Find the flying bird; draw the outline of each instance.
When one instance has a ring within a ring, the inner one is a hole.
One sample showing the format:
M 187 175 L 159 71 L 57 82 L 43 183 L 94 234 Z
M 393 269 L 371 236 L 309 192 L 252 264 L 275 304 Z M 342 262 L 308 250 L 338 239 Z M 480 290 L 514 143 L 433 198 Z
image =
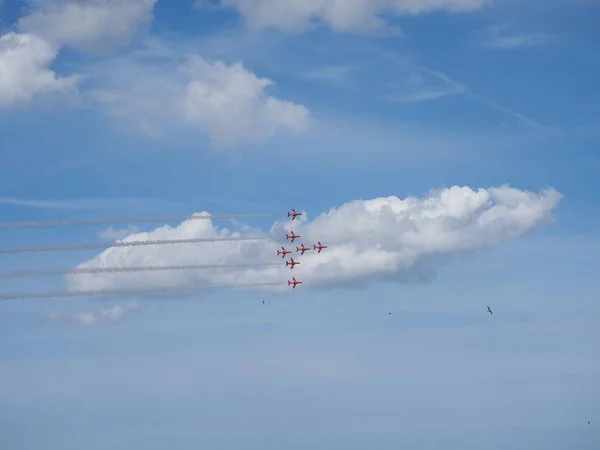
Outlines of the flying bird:
M 487 309 L 490 314 L 493 315 L 493 313 L 489 306 L 487 306 Z

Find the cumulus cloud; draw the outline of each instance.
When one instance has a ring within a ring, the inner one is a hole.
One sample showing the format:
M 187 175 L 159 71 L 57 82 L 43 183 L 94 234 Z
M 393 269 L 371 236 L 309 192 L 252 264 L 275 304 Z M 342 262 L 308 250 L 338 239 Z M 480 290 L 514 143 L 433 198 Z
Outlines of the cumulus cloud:
M 219 4 L 224 7 L 234 8 L 243 15 L 251 27 L 257 28 L 274 27 L 287 30 L 298 31 L 304 30 L 316 23 L 324 23 L 337 32 L 356 32 L 360 33 L 378 31 L 388 27 L 384 18 L 385 14 L 404 15 L 418 15 L 436 11 L 465 12 L 480 9 L 491 0 L 355 0 L 349 1 L 327 0 L 220 0 Z M 203 6 L 213 2 L 202 0 L 196 3 Z
M 138 232 L 138 227 L 131 225 L 125 228 L 115 228 L 111 226 L 105 230 L 99 233 L 99 235 L 102 239 L 111 240 L 121 239 L 128 236 L 133 233 Z
M 35 11 L 30 15 L 23 18 L 18 23 L 22 30 L 36 34 L 58 46 L 67 45 L 82 51 L 99 52 L 113 49 L 129 41 L 139 28 L 151 22 L 153 18 L 153 8 L 158 0 L 72 0 L 60 2 L 51 3 L 45 8 Z
M 248 264 L 277 261 L 276 249 L 285 244 L 284 235 L 294 225 L 293 231 L 303 237 L 290 246 L 315 244 L 318 240 L 330 247 L 320 253 L 309 251 L 302 256 L 293 252 L 301 264 L 291 271 L 282 263 L 281 267 L 216 269 L 171 273 L 110 275 L 106 274 L 69 275 L 69 289 L 79 290 L 160 286 L 221 285 L 272 282 L 281 282 L 283 289 L 292 275 L 305 282 L 304 286 L 337 286 L 379 279 L 406 281 L 412 275 L 430 275 L 422 269 L 432 270 L 436 262 L 449 256 L 486 248 L 520 236 L 552 218 L 552 212 L 563 196 L 555 190 L 550 188 L 537 194 L 505 186 L 478 190 L 455 186 L 450 188 L 433 191 L 425 198 L 410 197 L 403 199 L 394 196 L 369 200 L 357 200 L 332 209 L 310 221 L 302 216 L 296 222 L 280 221 L 275 223 L 269 233 L 271 241 L 222 242 L 181 247 L 167 246 L 109 249 L 78 267 L 97 267 L 192 264 Z M 186 221 L 175 227 L 164 226 L 153 231 L 129 236 L 131 240 L 209 237 L 232 235 L 230 230 L 218 228 L 209 221 Z M 257 230 L 245 230 L 238 234 L 258 234 Z
M 210 62 L 198 56 L 193 56 L 187 61 L 186 70 L 191 79 L 187 86 L 184 104 L 184 112 L 187 120 L 200 126 L 217 145 L 225 147 L 233 145 L 241 141 L 250 142 L 260 142 L 271 136 L 280 128 L 284 128 L 294 133 L 300 133 L 306 130 L 308 126 L 309 113 L 306 107 L 278 99 L 266 94 L 265 89 L 274 83 L 270 79 L 257 77 L 240 63 L 228 65 L 221 61 Z
M 259 77 L 245 67 L 241 62 L 229 64 L 221 60 L 209 61 L 198 55 L 186 55 L 168 62 L 147 57 L 115 60 L 110 66 L 98 71 L 107 87 L 92 91 L 93 98 L 112 114 L 130 118 L 148 131 L 161 135 L 168 134 L 168 127 L 174 128 L 182 121 L 191 127 L 206 133 L 217 147 L 224 148 L 262 142 L 278 132 L 302 133 L 310 126 L 310 112 L 305 106 L 277 98 L 268 94 L 266 90 L 274 84 L 271 80 Z
M 38 2 L 31 14 L 20 19 L 18 23 L 20 33 L 10 32 L 0 37 L 0 107 L 12 107 L 29 101 L 38 94 L 63 92 L 72 89 L 78 80 L 76 76 L 60 77 L 50 68 L 62 46 L 67 45 L 80 50 L 96 52 L 112 49 L 128 41 L 139 28 L 152 20 L 152 11 L 157 0 L 71 0 L 56 2 Z
M 163 129 L 169 121 L 175 129 L 183 122 L 205 132 L 216 145 L 221 148 L 262 142 L 280 131 L 287 131 L 295 134 L 303 132 L 309 127 L 310 113 L 305 106 L 277 98 L 267 93 L 267 89 L 275 84 L 272 80 L 260 77 L 249 70 L 240 62 L 229 64 L 221 60 L 209 61 L 196 54 L 150 54 L 143 48 L 124 57 L 119 57 L 88 66 L 83 75 L 95 86 L 88 93 L 88 98 L 105 108 L 111 114 L 131 117 L 135 122 L 134 127 L 144 134 L 155 139 L 163 138 L 169 131 Z M 33 12 L 19 21 L 18 25 L 26 34 L 7 33 L 0 42 L 0 106 L 11 106 L 30 99 L 38 92 L 58 91 L 74 86 L 77 77 L 61 78 L 49 68 L 63 45 L 94 53 L 111 50 L 129 41 L 137 30 L 151 22 L 156 0 L 69 0 L 57 2 L 42 0 L 34 5 Z
M 59 93 L 72 90 L 75 86 L 77 81 L 77 77 L 60 77 L 49 67 L 57 55 L 57 48 L 34 34 L 27 34 L 10 32 L 0 36 L 0 107 L 12 107 L 29 101 L 39 94 Z
M 134 310 L 138 308 L 139 304 L 138 302 L 130 302 L 125 304 L 112 306 L 112 307 L 64 315 L 55 313 L 51 313 L 49 316 L 50 320 L 58 322 L 67 322 L 76 323 L 85 326 L 91 326 L 109 323 L 118 321 L 122 319 Z

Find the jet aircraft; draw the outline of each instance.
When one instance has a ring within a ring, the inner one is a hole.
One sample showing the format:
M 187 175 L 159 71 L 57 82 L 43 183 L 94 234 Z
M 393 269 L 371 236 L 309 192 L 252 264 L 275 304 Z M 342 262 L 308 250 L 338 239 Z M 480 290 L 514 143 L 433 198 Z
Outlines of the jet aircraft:
M 290 261 L 286 261 L 286 266 L 290 265 L 291 266 L 290 269 L 293 269 L 295 265 L 299 264 L 301 263 L 293 260 L 295 259 L 291 258 Z
M 301 255 L 303 255 L 305 251 L 309 251 L 312 250 L 308 247 L 305 247 L 301 242 L 301 246 L 300 247 L 296 247 L 296 251 L 299 252 L 301 252 Z
M 300 215 L 302 215 L 302 213 L 297 213 L 293 207 L 291 212 L 287 212 L 287 216 L 290 217 L 292 217 L 292 220 L 295 220 L 296 217 Z
M 294 276 L 292 279 L 294 281 L 289 281 L 288 279 L 288 286 L 293 285 L 293 289 L 295 289 L 297 284 L 301 284 L 304 282 L 298 281 L 296 280 Z
M 286 250 L 282 245 L 282 250 L 277 250 L 277 255 L 282 255 L 282 259 L 284 259 L 286 254 L 289 254 L 293 252 Z
M 320 253 L 322 249 L 328 248 L 328 247 L 321 244 L 320 241 L 318 241 L 318 245 L 313 245 L 313 250 L 318 249 L 318 253 Z
M 291 230 L 290 235 L 286 234 L 286 239 L 291 239 L 291 243 L 293 243 L 296 238 L 300 238 L 302 236 L 298 235 L 295 235 L 293 231 L 292 232 Z

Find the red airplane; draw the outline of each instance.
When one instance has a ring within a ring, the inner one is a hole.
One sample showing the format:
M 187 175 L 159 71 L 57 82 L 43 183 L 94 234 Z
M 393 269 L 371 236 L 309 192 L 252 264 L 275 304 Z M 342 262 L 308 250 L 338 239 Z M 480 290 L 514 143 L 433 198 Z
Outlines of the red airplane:
M 319 240 L 318 242 L 318 245 L 313 245 L 313 250 L 316 249 L 318 249 L 318 253 L 320 253 L 322 249 L 327 248 L 329 248 L 328 247 L 321 244 Z
M 295 235 L 293 231 L 292 232 L 291 230 L 290 235 L 286 234 L 286 239 L 291 239 L 291 243 L 293 243 L 296 238 L 300 238 L 302 236 L 298 235 Z
M 301 253 L 302 256 L 306 250 L 307 251 L 311 250 L 310 248 L 306 247 L 302 244 L 301 243 L 301 247 L 296 247 L 296 251 Z
M 282 255 L 282 259 L 284 259 L 286 254 L 289 254 L 293 252 L 289 251 L 287 251 L 282 245 L 282 250 L 277 250 L 277 255 Z
M 294 219 L 298 216 L 303 214 L 301 213 L 297 213 L 293 207 L 292 210 L 292 211 L 287 213 L 288 218 L 289 217 L 292 217 L 292 220 L 296 220 Z
M 294 276 L 292 279 L 294 281 L 289 281 L 288 279 L 288 286 L 293 285 L 293 289 L 295 289 L 296 285 L 304 283 L 296 280 Z
M 291 261 L 286 261 L 286 266 L 290 265 L 291 266 L 290 269 L 293 269 L 295 265 L 300 264 L 300 262 L 294 261 L 292 257 L 290 260 Z

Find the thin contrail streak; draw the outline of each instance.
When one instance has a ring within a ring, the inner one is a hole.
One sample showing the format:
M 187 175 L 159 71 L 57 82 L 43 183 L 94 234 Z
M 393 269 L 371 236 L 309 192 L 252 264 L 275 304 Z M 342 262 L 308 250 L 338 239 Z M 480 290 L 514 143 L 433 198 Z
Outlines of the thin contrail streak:
M 270 238 L 264 237 L 225 237 L 221 238 L 195 238 L 185 239 L 163 240 L 152 240 L 110 243 L 98 243 L 52 246 L 34 246 L 26 247 L 0 248 L 0 254 L 10 254 L 30 252 L 59 251 L 66 251 L 86 249 L 103 249 L 115 247 L 129 247 L 153 245 L 161 245 L 182 244 L 195 243 L 218 242 L 241 241 L 266 240 Z
M 0 301 L 53 298 L 72 297 L 107 296 L 118 295 L 141 294 L 180 292 L 190 292 L 207 289 L 232 288 L 246 288 L 281 285 L 284 283 L 272 283 L 256 283 L 225 285 L 203 286 L 179 287 L 158 287 L 142 289 L 106 289 L 78 291 L 49 291 L 24 293 L 6 294 L 0 296 Z
M 55 275 L 80 274 L 115 273 L 145 272 L 162 271 L 193 270 L 203 269 L 234 268 L 241 268 L 250 269 L 255 268 L 281 265 L 283 263 L 265 263 L 261 264 L 214 264 L 192 265 L 156 266 L 142 266 L 120 267 L 98 268 L 62 269 L 36 270 L 23 270 L 0 273 L 0 279 L 32 277 Z
M 272 217 L 273 214 L 234 214 L 230 215 L 213 215 L 177 216 L 136 217 L 124 217 L 102 218 L 86 219 L 64 220 L 31 221 L 13 222 L 0 222 L 0 228 L 31 228 L 50 227 L 73 226 L 99 225 L 106 224 L 140 223 L 161 222 L 177 221 L 198 220 L 213 220 L 243 218 L 257 218 Z

